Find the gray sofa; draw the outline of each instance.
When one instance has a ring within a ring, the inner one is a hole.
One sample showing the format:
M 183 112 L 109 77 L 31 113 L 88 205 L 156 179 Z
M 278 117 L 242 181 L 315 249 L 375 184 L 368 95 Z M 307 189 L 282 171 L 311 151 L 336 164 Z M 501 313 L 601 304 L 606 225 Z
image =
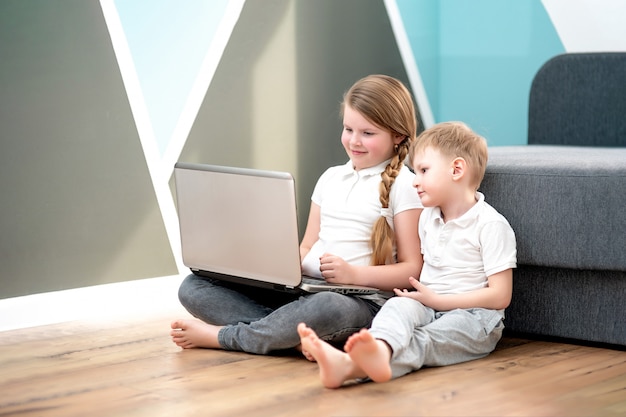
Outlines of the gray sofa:
M 518 267 L 514 272 L 513 300 L 506 312 L 505 324 L 509 333 L 561 338 L 614 345 L 623 349 L 626 342 L 626 53 L 562 54 L 549 60 L 537 73 L 532 83 L 529 102 L 528 146 L 490 147 L 488 168 L 481 189 L 487 200 L 508 219 L 516 233 L 518 249 Z

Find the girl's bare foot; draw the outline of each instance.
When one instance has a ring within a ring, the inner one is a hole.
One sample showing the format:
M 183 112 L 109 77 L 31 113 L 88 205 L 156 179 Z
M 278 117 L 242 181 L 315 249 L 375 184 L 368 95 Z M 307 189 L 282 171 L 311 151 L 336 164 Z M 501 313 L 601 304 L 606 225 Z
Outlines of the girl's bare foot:
M 349 356 L 357 367 L 364 371 L 367 376 L 376 382 L 385 382 L 391 380 L 392 374 L 390 365 L 391 349 L 384 341 L 375 339 L 367 329 L 362 329 L 361 331 L 350 336 L 344 348 Z
M 222 326 L 217 326 L 206 323 L 199 320 L 192 319 L 188 320 L 179 319 L 171 323 L 172 330 L 170 334 L 174 343 L 184 349 L 195 348 L 221 348 L 217 335 Z
M 312 362 L 316 362 L 316 359 L 307 351 L 303 349 L 302 350 L 302 345 L 299 345 L 294 348 L 298 351 L 301 352 L 306 359 Z
M 301 341 L 302 350 L 308 352 L 318 364 L 320 371 L 320 378 L 323 385 L 327 388 L 338 388 L 345 382 L 349 380 L 367 376 L 361 371 L 355 368 L 353 363 L 349 356 L 342 351 L 337 349 L 328 343 L 320 339 L 314 331 L 303 323 L 300 323 L 297 328 Z

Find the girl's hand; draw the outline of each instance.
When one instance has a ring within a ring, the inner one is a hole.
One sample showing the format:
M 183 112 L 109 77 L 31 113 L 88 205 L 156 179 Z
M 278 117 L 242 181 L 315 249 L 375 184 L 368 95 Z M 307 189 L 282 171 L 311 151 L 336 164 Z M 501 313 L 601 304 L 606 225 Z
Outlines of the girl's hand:
M 355 283 L 354 278 L 354 267 L 346 262 L 343 258 L 329 253 L 324 253 L 320 258 L 320 271 L 323 278 L 330 283 L 353 284 Z
M 415 288 L 415 291 L 410 291 L 406 289 L 394 289 L 394 293 L 398 296 L 411 298 L 421 303 L 426 306 L 431 307 L 435 304 L 438 294 L 430 289 L 426 286 L 413 277 L 409 277 L 409 282 L 412 287 Z

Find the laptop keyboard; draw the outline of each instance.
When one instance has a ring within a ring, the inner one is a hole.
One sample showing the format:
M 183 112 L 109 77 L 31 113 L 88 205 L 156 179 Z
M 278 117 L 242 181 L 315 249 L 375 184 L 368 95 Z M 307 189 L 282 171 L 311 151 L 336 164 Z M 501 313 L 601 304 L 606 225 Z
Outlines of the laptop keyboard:
M 302 276 L 302 282 L 307 284 L 314 285 L 323 285 L 327 284 L 326 281 L 320 278 L 313 277 L 309 276 Z

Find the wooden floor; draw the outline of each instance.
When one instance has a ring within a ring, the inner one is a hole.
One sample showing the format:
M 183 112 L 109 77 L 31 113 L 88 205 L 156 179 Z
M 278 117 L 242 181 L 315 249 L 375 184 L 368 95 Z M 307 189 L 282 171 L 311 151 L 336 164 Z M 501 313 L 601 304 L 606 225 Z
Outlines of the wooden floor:
M 496 351 L 485 359 L 448 367 L 424 369 L 385 384 L 366 383 L 333 390 L 324 389 L 319 382 L 316 365 L 296 356 L 272 357 L 208 350 L 181 350 L 170 341 L 168 333 L 169 320 L 181 314 L 169 311 L 161 315 L 112 321 L 66 323 L 0 333 L 0 416 L 291 416 L 626 416 L 626 351 L 510 338 L 503 339 Z

